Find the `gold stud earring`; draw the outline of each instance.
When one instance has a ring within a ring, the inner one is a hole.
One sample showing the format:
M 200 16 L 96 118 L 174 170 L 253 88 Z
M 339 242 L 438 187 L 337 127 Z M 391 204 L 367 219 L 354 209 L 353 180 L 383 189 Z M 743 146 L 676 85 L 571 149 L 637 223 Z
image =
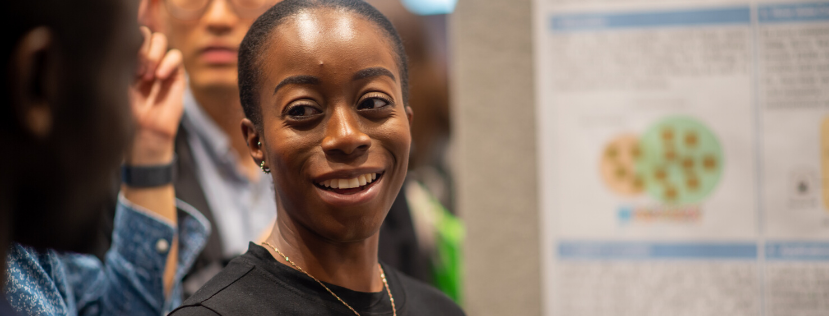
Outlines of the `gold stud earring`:
M 265 166 L 265 161 L 263 160 L 260 165 L 261 170 L 265 173 L 268 174 L 270 173 L 270 168 L 266 167 Z

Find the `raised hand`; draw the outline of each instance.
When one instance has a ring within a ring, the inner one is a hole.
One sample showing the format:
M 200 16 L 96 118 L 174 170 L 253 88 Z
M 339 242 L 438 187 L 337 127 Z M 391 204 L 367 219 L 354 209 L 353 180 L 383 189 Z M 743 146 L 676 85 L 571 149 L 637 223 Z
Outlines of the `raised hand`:
M 138 66 L 136 79 L 130 90 L 131 107 L 136 126 L 136 132 L 133 145 L 126 158 L 128 165 L 156 165 L 169 163 L 173 158 L 174 140 L 183 111 L 183 95 L 186 84 L 181 52 L 176 49 L 168 50 L 166 37 L 160 33 L 152 33 L 147 27 L 142 27 L 141 31 L 144 37 L 144 41 L 139 51 Z
M 136 126 L 136 132 L 132 146 L 127 154 L 125 164 L 133 166 L 165 165 L 171 163 L 174 155 L 174 140 L 183 111 L 183 95 L 185 87 L 185 79 L 181 52 L 175 49 L 168 51 L 166 37 L 160 33 L 152 33 L 146 26 L 140 29 L 145 39 L 139 52 L 137 75 L 134 83 L 130 88 L 131 107 Z M 125 198 L 176 225 L 178 220 L 176 212 L 174 187 L 172 183 L 162 186 L 146 188 L 138 188 L 123 184 L 122 191 Z M 178 256 L 178 236 L 174 236 L 169 249 L 163 279 L 165 293 L 169 294 L 174 282 Z

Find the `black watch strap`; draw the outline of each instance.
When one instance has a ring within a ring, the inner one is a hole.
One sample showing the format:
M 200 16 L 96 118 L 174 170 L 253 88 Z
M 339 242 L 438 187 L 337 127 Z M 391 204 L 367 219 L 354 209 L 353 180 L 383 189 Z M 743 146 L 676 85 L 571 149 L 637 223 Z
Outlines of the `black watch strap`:
M 161 186 L 171 184 L 174 182 L 176 175 L 176 160 L 175 156 L 171 163 L 165 165 L 147 166 L 134 166 L 122 165 L 121 174 L 122 182 L 127 185 L 133 187 L 145 188 Z

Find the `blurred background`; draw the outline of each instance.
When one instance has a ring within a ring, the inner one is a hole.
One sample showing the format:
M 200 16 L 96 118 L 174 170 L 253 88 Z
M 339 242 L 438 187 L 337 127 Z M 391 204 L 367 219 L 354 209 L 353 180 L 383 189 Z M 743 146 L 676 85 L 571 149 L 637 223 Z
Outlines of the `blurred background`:
M 442 154 L 455 189 L 447 205 L 464 223 L 462 301 L 469 315 L 828 315 L 829 307 L 829 151 L 829 1 L 798 1 L 482 0 L 460 0 L 447 17 L 450 145 Z

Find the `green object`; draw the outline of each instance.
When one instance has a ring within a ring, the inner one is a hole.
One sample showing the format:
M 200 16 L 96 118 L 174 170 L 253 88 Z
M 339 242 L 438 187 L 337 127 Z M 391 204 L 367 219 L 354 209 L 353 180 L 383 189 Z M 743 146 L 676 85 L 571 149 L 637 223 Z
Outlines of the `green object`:
M 647 129 L 639 141 L 639 156 L 636 160 L 636 172 L 643 179 L 645 191 L 654 198 L 668 205 L 684 205 L 700 203 L 712 193 L 720 180 L 724 164 L 723 151 L 716 137 L 705 125 L 693 118 L 681 116 L 673 116 L 661 120 Z
M 465 231 L 463 223 L 457 218 L 451 214 L 439 203 L 433 199 L 437 209 L 439 208 L 440 213 L 436 219 L 436 258 L 432 261 L 433 269 L 432 269 L 435 286 L 445 293 L 457 303 L 461 306 L 461 290 L 463 270 L 463 264 L 462 247 Z
M 463 264 L 462 246 L 465 234 L 464 226 L 461 220 L 454 216 L 433 196 L 429 193 L 423 185 L 415 181 L 411 181 L 405 185 L 407 200 L 420 239 L 426 242 L 420 246 L 430 250 L 432 284 L 461 306 L 462 300 L 462 290 Z

